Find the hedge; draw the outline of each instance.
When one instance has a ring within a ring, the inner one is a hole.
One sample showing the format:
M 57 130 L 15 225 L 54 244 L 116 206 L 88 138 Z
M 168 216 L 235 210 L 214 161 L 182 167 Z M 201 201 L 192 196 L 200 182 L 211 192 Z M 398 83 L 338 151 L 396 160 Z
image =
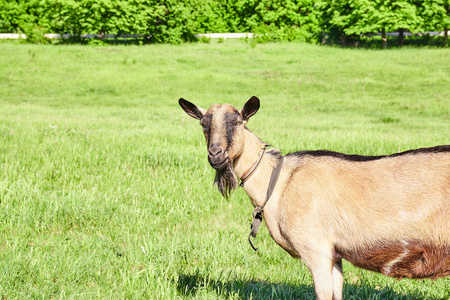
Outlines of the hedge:
M 317 29 L 317 21 L 311 13 L 314 1 L 308 0 L 303 1 L 245 0 L 230 1 L 224 0 L 217 1 L 209 0 L 168 0 L 164 1 L 148 0 L 115 1 L 111 0 L 0 0 L 0 32 L 21 32 L 31 35 L 35 32 L 69 34 L 76 36 L 83 34 L 146 34 L 152 42 L 159 42 L 178 43 L 194 39 L 194 33 L 217 32 L 276 32 L 280 35 L 296 39 L 310 40 Z
M 391 31 L 409 31 L 414 33 L 426 30 L 448 30 L 450 26 L 450 0 L 427 0 L 423 1 L 403 0 L 356 0 L 352 1 L 334 0 L 323 1 L 313 0 L 164 0 L 0 0 L 0 32 L 24 33 L 32 39 L 37 39 L 45 33 L 71 34 L 76 37 L 86 34 L 145 34 L 150 42 L 178 43 L 195 39 L 194 34 L 212 32 L 246 32 L 261 33 L 260 38 L 291 40 L 320 41 L 325 34 L 331 40 L 340 41 L 345 44 L 360 39 L 362 34 Z

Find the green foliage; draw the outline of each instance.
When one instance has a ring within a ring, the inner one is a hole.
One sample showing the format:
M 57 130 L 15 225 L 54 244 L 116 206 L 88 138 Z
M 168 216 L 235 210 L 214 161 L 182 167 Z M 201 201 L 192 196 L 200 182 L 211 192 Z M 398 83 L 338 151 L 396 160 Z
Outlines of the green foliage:
M 7 32 L 23 32 L 27 33 L 31 31 L 38 26 L 45 24 L 45 20 L 41 20 L 41 18 L 44 8 L 40 6 L 41 1 L 37 0 L 18 0 L 14 1 L 4 0 L 0 0 L 0 30 Z
M 258 2 L 255 8 L 255 12 L 247 22 L 256 34 L 259 34 L 259 39 L 278 40 L 287 40 L 291 41 L 295 40 L 312 41 L 319 32 L 316 14 L 314 7 L 314 1 L 296 1 L 264 0 Z
M 38 44 L 46 44 L 50 42 L 50 40 L 45 37 L 45 33 L 47 33 L 45 28 L 35 24 L 32 24 L 28 23 L 23 27 L 23 31 L 24 33 L 27 37 L 27 41 L 31 43 Z
M 324 32 L 328 33 L 331 41 L 346 45 L 360 41 L 361 35 L 384 32 L 407 31 L 414 33 L 422 32 L 426 30 L 431 31 L 448 29 L 450 18 L 449 0 L 427 1 L 423 1 L 405 0 L 401 1 L 393 0 L 359 0 L 351 1 L 333 0 L 331 1 L 318 1 L 317 5 L 319 12 L 320 26 Z
M 144 34 L 147 41 L 158 43 L 178 43 L 195 40 L 195 33 L 228 32 L 252 32 L 257 34 L 259 42 L 286 40 L 297 40 L 315 42 L 326 35 L 329 41 L 345 44 L 353 44 L 361 40 L 361 35 L 374 33 L 400 30 L 416 33 L 426 30 L 444 30 L 450 28 L 450 7 L 449 0 L 424 1 L 408 0 L 397 1 L 391 0 L 356 0 L 352 1 L 334 0 L 327 1 L 315 0 L 192 0 L 69 0 L 0 0 L 0 32 L 22 32 L 30 36 L 29 40 L 36 43 L 46 42 L 43 36 L 47 32 L 73 35 L 75 40 L 81 40 L 81 34 Z
M 176 43 L 195 40 L 194 34 L 208 32 L 248 32 L 252 31 L 262 34 L 269 34 L 271 40 L 285 39 L 290 40 L 311 40 L 318 31 L 316 16 L 313 10 L 314 1 L 310 0 L 296 1 L 279 1 L 267 0 L 261 1 L 249 0 L 223 1 L 203 0 L 170 0 L 162 2 L 157 0 L 133 0 L 129 1 L 97 0 L 50 0 L 16 1 L 0 0 L 0 11 L 1 17 L 0 30 L 7 32 L 23 32 L 28 33 L 40 27 L 43 32 L 50 32 L 73 35 L 79 39 L 82 34 L 143 34 L 148 35 L 150 41 L 160 43 Z
M 423 20 L 417 13 L 417 8 L 410 1 L 378 0 L 360 0 L 352 2 L 337 0 L 323 2 L 318 3 L 321 12 L 322 26 L 327 29 L 332 35 L 333 39 L 339 38 L 345 43 L 349 41 L 353 41 L 358 40 L 361 34 L 395 31 L 401 29 L 405 29 L 411 32 L 417 32 L 422 29 Z
M 450 28 L 450 0 L 427 0 L 425 1 L 421 1 L 421 5 L 419 6 L 420 14 L 424 18 L 425 30 L 442 30 Z

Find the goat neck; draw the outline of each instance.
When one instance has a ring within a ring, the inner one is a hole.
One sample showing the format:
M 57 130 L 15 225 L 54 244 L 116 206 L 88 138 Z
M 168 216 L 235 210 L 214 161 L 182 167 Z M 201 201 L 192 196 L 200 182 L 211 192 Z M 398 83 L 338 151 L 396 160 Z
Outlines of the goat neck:
M 254 206 L 260 206 L 265 202 L 266 191 L 269 184 L 270 176 L 266 176 L 271 173 L 275 166 L 277 161 L 277 156 L 268 151 L 266 151 L 261 160 L 258 167 L 248 180 L 244 183 L 244 189 L 250 198 Z M 259 158 L 261 154 L 261 149 L 267 145 L 261 141 L 250 131 L 247 130 L 245 132 L 245 141 L 243 150 L 239 157 L 234 162 L 234 170 L 236 175 L 240 178 L 249 170 L 252 168 Z

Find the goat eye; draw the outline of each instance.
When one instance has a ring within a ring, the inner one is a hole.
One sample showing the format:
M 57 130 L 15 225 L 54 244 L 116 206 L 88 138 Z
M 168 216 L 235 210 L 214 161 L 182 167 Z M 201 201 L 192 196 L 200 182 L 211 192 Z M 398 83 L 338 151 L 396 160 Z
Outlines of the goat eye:
M 236 123 L 236 125 L 241 125 L 243 122 L 241 120 L 237 120 Z

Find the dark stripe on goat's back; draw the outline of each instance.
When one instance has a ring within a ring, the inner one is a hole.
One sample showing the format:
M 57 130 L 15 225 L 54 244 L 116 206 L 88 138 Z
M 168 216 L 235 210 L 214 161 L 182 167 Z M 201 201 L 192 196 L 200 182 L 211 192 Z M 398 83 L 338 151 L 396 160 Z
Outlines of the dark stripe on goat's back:
M 345 160 L 358 162 L 378 160 L 378 159 L 408 155 L 425 154 L 433 153 L 450 152 L 450 145 L 443 145 L 439 146 L 427 148 L 423 148 L 415 149 L 389 155 L 378 156 L 374 156 L 352 155 L 336 152 L 324 150 L 306 151 L 300 151 L 288 154 L 286 156 L 296 156 L 301 157 L 305 156 L 322 157 L 326 156 L 333 157 Z

